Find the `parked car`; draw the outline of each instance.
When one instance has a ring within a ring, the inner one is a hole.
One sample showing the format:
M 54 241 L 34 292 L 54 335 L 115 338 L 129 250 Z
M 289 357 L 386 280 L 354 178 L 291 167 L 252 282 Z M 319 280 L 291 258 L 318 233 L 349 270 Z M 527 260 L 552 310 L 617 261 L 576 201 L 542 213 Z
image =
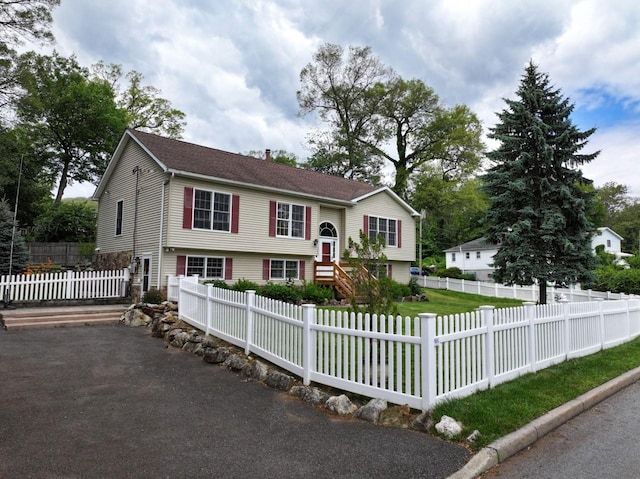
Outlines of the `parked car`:
M 414 266 L 410 267 L 410 274 L 413 275 L 419 275 L 421 274 L 420 269 L 419 267 L 412 267 Z

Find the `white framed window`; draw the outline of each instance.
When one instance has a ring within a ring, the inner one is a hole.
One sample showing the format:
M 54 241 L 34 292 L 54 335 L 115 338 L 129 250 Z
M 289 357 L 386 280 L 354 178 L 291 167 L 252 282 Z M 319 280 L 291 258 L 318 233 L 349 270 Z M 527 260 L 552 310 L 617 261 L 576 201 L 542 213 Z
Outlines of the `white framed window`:
M 377 240 L 378 235 L 381 235 L 384 239 L 386 246 L 397 246 L 397 220 L 381 217 L 369 216 L 368 221 L 368 235 L 370 240 L 373 241 Z
M 481 252 L 477 251 L 479 252 L 476 252 L 476 259 L 481 259 Z
M 270 259 L 270 279 L 278 280 L 299 279 L 299 261 L 295 260 L 290 260 Z
M 229 194 L 211 191 L 194 189 L 193 214 L 193 228 L 229 232 L 231 228 L 231 195 Z
M 188 255 L 186 263 L 186 275 L 189 276 L 197 275 L 201 278 L 214 279 L 225 279 L 225 274 L 224 268 L 225 266 L 225 258 L 221 257 L 211 257 L 189 256 Z
M 116 213 L 115 232 L 115 236 L 121 236 L 123 232 L 123 206 L 124 200 L 119 200 L 116 204 Z
M 471 253 L 467 252 L 465 254 L 465 259 L 470 259 L 470 254 Z
M 297 238 L 305 238 L 305 206 L 301 205 L 277 202 L 276 235 L 281 236 Z
M 607 239 L 606 242 L 608 248 L 612 247 L 611 246 L 611 240 L 609 239 Z
M 452 262 L 456 262 L 456 253 L 452 253 L 452 257 L 451 258 Z

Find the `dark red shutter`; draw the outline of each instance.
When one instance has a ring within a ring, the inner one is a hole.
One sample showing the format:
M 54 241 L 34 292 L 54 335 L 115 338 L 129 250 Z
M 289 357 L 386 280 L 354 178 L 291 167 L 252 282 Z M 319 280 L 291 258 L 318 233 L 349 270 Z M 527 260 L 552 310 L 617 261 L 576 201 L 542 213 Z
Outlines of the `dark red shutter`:
M 392 264 L 388 264 L 387 267 L 387 273 L 389 278 L 392 278 Z
M 185 275 L 186 273 L 186 256 L 182 255 L 178 255 L 180 256 L 177 256 L 176 271 L 176 275 Z
M 232 270 L 233 260 L 233 259 L 229 257 L 225 258 L 225 264 L 224 279 L 227 280 L 231 280 L 233 276 Z
M 270 201 L 269 212 L 269 236 L 274 237 L 276 236 L 276 202 L 274 201 Z
M 310 241 L 311 237 L 311 207 L 307 206 L 306 208 L 305 206 L 305 239 Z
M 263 280 L 269 280 L 270 276 L 270 260 L 268 259 L 263 259 Z
M 185 187 L 184 190 L 183 213 L 183 228 L 188 229 L 192 229 L 193 204 L 193 187 Z
M 238 233 L 239 229 L 239 205 L 240 199 L 238 195 L 232 195 L 232 212 L 231 229 L 231 233 Z
M 402 244 L 402 240 L 401 242 L 402 236 L 402 222 L 401 220 L 397 220 L 397 247 L 400 248 L 401 248 Z
M 305 268 L 306 262 L 304 261 L 300 261 L 299 264 L 299 278 L 300 280 L 304 280 L 305 278 Z
M 364 215 L 363 220 L 363 231 L 366 236 L 370 235 L 369 234 L 369 219 L 368 215 Z

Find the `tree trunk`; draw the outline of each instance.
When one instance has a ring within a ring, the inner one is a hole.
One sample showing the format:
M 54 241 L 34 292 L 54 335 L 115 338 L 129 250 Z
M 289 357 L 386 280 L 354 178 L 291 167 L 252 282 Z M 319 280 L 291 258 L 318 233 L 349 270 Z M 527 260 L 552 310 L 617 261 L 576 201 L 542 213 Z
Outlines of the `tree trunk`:
M 545 280 L 539 282 L 539 304 L 547 304 L 547 284 Z

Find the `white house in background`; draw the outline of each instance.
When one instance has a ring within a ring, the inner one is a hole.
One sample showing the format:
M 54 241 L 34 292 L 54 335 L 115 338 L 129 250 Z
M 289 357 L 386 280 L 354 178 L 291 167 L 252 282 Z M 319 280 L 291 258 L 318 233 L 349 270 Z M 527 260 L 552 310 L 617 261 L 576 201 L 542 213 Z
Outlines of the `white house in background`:
M 457 267 L 464 273 L 475 274 L 477 281 L 491 281 L 491 274 L 495 269 L 490 266 L 493 261 L 493 257 L 498 251 L 498 245 L 493 244 L 486 242 L 485 238 L 481 237 L 460 245 L 444 250 L 445 254 L 447 268 Z M 618 260 L 624 262 L 624 258 L 633 255 L 621 252 L 621 242 L 623 238 L 613 230 L 607 227 L 602 227 L 597 230 L 592 239 L 592 246 L 594 253 L 598 245 L 604 245 L 606 252 L 615 255 Z
M 608 253 L 617 255 L 622 253 L 621 248 L 622 237 L 608 227 L 600 227 L 592 239 L 592 246 L 595 252 L 596 247 L 600 245 L 604 245 L 604 251 Z
M 490 281 L 494 268 L 490 265 L 493 261 L 493 256 L 498 252 L 498 246 L 487 242 L 484 237 L 481 237 L 460 245 L 445 250 L 446 262 L 446 268 L 458 267 L 464 273 L 470 273 L 475 274 L 477 281 Z

